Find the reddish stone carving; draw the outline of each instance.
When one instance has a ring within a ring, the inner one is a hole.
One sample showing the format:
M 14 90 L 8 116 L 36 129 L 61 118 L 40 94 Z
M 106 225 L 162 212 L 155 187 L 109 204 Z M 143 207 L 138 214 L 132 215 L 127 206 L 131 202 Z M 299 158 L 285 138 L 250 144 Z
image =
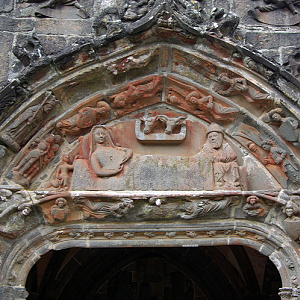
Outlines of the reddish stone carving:
M 227 189 L 232 190 L 240 189 L 240 180 L 239 167 L 236 161 L 237 156 L 233 149 L 228 143 L 224 142 L 224 133 L 222 129 L 219 125 L 215 124 L 211 124 L 208 128 L 206 133 L 207 141 L 204 145 L 202 151 L 205 160 L 212 164 L 213 168 L 214 180 L 214 184 L 216 189 Z
M 250 216 L 263 216 L 267 213 L 266 212 L 263 206 L 260 202 L 260 200 L 257 196 L 253 195 L 252 195 L 247 198 L 247 204 L 243 206 L 243 209 L 244 213 Z
M 46 116 L 57 104 L 59 102 L 52 93 L 51 91 L 47 91 L 45 96 L 41 103 L 28 108 L 3 132 L 1 133 L 0 138 L 5 144 L 15 151 L 19 151 L 21 146 L 31 138 L 41 127 L 42 122 Z
M 92 169 L 98 177 L 103 177 L 116 175 L 117 173 L 121 172 L 123 168 L 123 164 L 131 158 L 132 154 L 132 150 L 128 148 L 118 147 L 115 146 L 109 133 L 108 129 L 103 126 L 95 126 L 91 132 L 91 140 L 90 155 L 89 157 Z
M 136 121 L 135 131 L 137 139 L 141 142 L 150 143 L 152 142 L 157 143 L 162 143 L 166 142 L 175 143 L 180 143 L 185 139 L 186 135 L 186 116 L 171 117 L 164 115 L 155 115 L 151 117 L 151 113 L 147 113 L 149 114 Z M 155 129 L 155 132 L 151 132 Z M 180 131 L 178 130 L 180 126 Z
M 35 148 L 31 150 L 26 154 L 25 154 L 21 160 L 13 170 L 15 181 L 25 186 L 31 183 L 40 171 L 42 171 L 53 158 L 58 150 L 60 146 L 61 136 L 57 135 L 49 134 L 37 144 Z
M 153 76 L 134 82 L 124 88 L 118 93 L 109 98 L 113 100 L 112 107 L 116 110 L 115 112 L 118 117 L 142 107 L 150 105 L 158 102 L 162 99 L 155 99 L 155 95 L 162 91 L 162 76 Z M 144 103 L 143 99 L 148 99 L 147 103 Z
M 81 134 L 87 129 L 99 123 L 110 115 L 110 107 L 107 103 L 103 101 L 99 101 L 96 107 L 85 107 L 79 110 L 76 114 L 69 118 L 58 122 L 55 126 L 60 129 L 63 135 L 67 134 L 76 136 Z
M 172 86 L 167 89 L 167 103 L 180 107 L 186 110 L 191 112 L 201 118 L 205 120 L 210 122 L 214 121 L 227 120 L 232 120 L 239 110 L 236 108 L 230 107 L 226 107 L 216 102 L 212 96 L 203 94 L 192 86 L 172 78 L 171 81 L 173 83 Z
M 99 219 L 105 218 L 105 217 L 109 216 L 113 216 L 119 218 L 125 215 L 134 207 L 133 202 L 133 200 L 126 198 L 124 198 L 120 199 L 120 202 L 114 203 L 110 202 L 96 201 L 91 201 L 90 199 L 84 198 L 76 198 L 78 199 L 74 199 L 75 207 L 80 208 L 83 210 L 84 214 L 84 218 L 88 218 L 93 217 Z
M 57 222 L 62 222 L 66 221 L 67 217 L 70 212 L 69 205 L 68 207 L 67 200 L 64 198 L 58 198 L 55 200 L 55 204 L 51 207 L 50 214 L 54 221 Z
M 70 187 L 71 177 L 71 171 L 72 173 L 74 167 L 72 166 L 74 165 L 70 164 L 70 156 L 68 155 L 64 155 L 62 158 L 62 162 L 59 166 L 56 172 L 56 179 L 52 180 L 51 181 L 50 185 L 55 188 L 68 190 L 67 189 Z
M 219 87 L 215 87 L 215 91 L 219 94 L 225 96 L 230 96 L 234 95 L 239 94 L 243 95 L 246 100 L 251 103 L 252 102 L 264 102 L 273 100 L 273 99 L 269 94 L 260 92 L 255 88 L 251 86 L 248 84 L 246 79 L 240 77 L 234 78 L 230 78 L 225 75 L 226 74 L 221 74 L 218 78 L 218 83 L 223 84 L 224 90 Z

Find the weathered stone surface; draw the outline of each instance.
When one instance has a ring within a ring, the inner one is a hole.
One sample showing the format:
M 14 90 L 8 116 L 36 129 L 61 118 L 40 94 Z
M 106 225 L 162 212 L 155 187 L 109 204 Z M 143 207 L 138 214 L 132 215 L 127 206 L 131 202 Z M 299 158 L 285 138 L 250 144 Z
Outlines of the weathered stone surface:
M 9 33 L 0 33 L 0 42 L 2 46 L 1 45 L 0 52 L 0 57 L 4 57 L 0 61 L 0 80 L 3 81 L 7 79 L 9 70 L 10 60 L 8 59 L 7 58 L 8 53 L 12 53 L 11 52 L 13 40 L 13 35 Z M 6 59 L 3 59 L 5 58 L 6 56 Z
M 35 23 L 35 21 L 31 19 L 19 19 L 11 18 L 4 16 L 0 16 L 0 27 L 3 31 L 14 32 L 24 32 L 33 30 Z
M 91 21 L 87 20 L 61 20 L 49 19 L 45 18 L 47 19 L 39 19 L 37 20 L 36 31 L 37 34 L 62 35 L 68 36 L 70 35 L 83 36 L 90 35 L 92 32 Z
M 5 12 L 5 13 L 9 12 L 13 9 L 13 5 L 14 1 L 12 0 L 3 0 L 1 3 L 0 12 Z

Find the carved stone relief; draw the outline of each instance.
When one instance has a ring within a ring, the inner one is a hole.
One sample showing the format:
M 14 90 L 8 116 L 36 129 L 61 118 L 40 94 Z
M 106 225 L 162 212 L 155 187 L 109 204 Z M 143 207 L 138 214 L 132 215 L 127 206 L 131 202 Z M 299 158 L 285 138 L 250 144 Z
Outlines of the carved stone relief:
M 98 124 L 102 121 L 107 120 L 110 114 L 110 106 L 104 101 L 98 101 L 96 107 L 86 107 L 82 108 L 75 114 L 69 118 L 64 120 L 59 121 L 55 126 L 61 131 L 63 135 L 67 135 L 78 136 L 85 132 L 84 131 L 93 126 Z
M 41 127 L 43 121 L 47 116 L 50 112 L 59 102 L 51 91 L 47 91 L 43 97 L 41 103 L 32 106 L 28 108 L 10 124 L 0 133 L 0 139 L 8 146 L 13 150 L 17 152 Z
M 258 5 L 253 9 L 248 12 L 257 20 L 263 23 L 275 25 L 287 25 L 287 26 L 296 24 L 300 22 L 299 9 L 299 5 L 300 7 L 299 1 L 295 0 L 275 0 L 271 1 L 267 0 L 263 0 L 265 5 Z M 277 12 L 277 10 L 282 10 L 284 11 Z M 251 1 L 257 1 L 253 0 Z

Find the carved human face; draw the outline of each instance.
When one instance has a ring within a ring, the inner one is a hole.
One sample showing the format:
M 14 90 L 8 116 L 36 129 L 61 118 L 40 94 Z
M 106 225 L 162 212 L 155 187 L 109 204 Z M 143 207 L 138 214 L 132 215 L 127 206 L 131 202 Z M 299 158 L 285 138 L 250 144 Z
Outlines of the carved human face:
M 210 132 L 207 137 L 210 144 L 211 144 L 212 148 L 217 149 L 218 149 L 222 146 L 223 138 L 223 134 L 219 132 Z
M 277 122 L 281 121 L 282 118 L 281 118 L 280 114 L 276 113 L 274 115 L 273 113 L 272 119 Z
M 52 108 L 52 105 L 50 104 L 45 104 L 43 108 L 43 109 L 46 114 L 49 113 Z
M 253 205 L 258 202 L 258 198 L 255 196 L 250 196 L 247 200 L 249 204 Z
M 103 144 L 106 140 L 106 133 L 104 129 L 100 128 L 99 128 L 95 130 L 94 134 L 94 138 L 96 142 L 96 143 Z
M 262 144 L 262 148 L 267 151 L 269 151 L 271 149 L 271 145 L 267 144 Z
M 288 217 L 292 217 L 294 215 L 294 211 L 293 206 L 292 204 L 287 204 L 285 210 L 286 214 Z
M 65 202 L 63 200 L 59 200 L 57 201 L 57 205 L 59 208 L 63 208 L 65 206 Z

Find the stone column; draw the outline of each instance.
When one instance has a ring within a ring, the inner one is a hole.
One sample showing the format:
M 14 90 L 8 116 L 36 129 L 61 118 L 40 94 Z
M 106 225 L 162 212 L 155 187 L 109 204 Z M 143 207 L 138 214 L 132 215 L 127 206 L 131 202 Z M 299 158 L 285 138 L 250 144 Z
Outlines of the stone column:
M 29 295 L 25 288 L 20 286 L 11 286 L 3 285 L 1 286 L 0 287 L 0 299 L 7 300 L 26 300 L 26 299 L 28 296 Z

